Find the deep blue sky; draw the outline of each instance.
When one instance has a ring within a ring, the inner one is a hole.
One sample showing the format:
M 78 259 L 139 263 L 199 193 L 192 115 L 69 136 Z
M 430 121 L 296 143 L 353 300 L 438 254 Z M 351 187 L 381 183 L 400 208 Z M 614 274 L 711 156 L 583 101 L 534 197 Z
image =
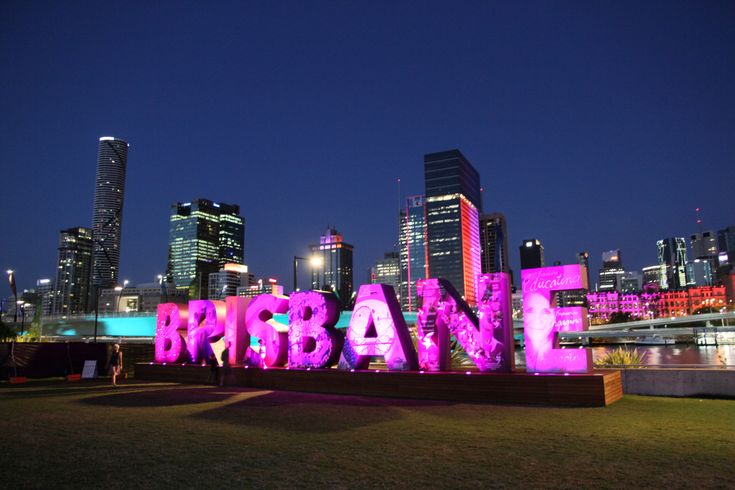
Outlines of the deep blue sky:
M 694 207 L 701 206 L 706 229 L 735 224 L 735 2 L 720 2 L 417 2 L 34 2 L 25 0 L 0 4 L 0 161 L 2 165 L 0 268 L 15 268 L 21 288 L 54 274 L 59 229 L 91 223 L 98 136 L 111 135 L 130 141 L 124 214 L 121 272 L 134 283 L 150 281 L 165 268 L 170 203 L 200 197 L 240 204 L 246 220 L 246 262 L 258 276 L 275 276 L 291 287 L 291 256 L 304 253 L 328 225 L 336 226 L 355 247 L 356 283 L 362 282 L 367 268 L 396 242 L 397 177 L 401 178 L 403 196 L 423 192 L 423 154 L 459 147 L 481 174 L 486 211 L 503 211 L 508 219 L 512 265 L 518 270 L 518 246 L 523 238 L 538 237 L 545 245 L 547 261 L 573 262 L 577 250 L 590 250 L 594 278 L 602 250 L 621 248 L 625 268 L 636 269 L 655 262 L 655 239 L 695 232 Z

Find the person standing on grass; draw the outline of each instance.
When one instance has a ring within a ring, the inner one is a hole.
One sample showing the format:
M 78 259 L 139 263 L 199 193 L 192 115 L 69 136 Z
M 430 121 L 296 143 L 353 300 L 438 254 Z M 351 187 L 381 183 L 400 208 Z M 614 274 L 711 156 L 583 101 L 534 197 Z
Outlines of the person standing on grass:
M 113 386 L 116 386 L 116 380 L 117 376 L 121 373 L 122 369 L 123 357 L 119 344 L 113 344 L 113 350 L 112 355 L 110 361 L 110 367 L 109 369 Z
M 209 383 L 216 385 L 217 381 L 219 368 L 217 360 L 215 355 L 212 351 L 210 354 L 207 362 L 210 367 L 210 372 L 208 382 Z
M 225 379 L 229 372 L 229 343 L 225 342 L 225 347 L 221 355 L 222 369 L 220 379 L 220 384 L 219 382 L 220 387 L 224 386 Z

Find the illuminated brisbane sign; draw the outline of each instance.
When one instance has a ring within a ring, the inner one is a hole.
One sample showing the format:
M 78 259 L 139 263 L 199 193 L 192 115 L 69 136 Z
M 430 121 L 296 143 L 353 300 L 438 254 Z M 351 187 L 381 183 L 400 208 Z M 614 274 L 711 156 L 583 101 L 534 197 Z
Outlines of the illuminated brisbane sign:
M 201 363 L 212 354 L 212 344 L 223 341 L 229 346 L 230 364 L 265 368 L 282 367 L 312 369 L 336 367 L 347 370 L 366 370 L 372 358 L 383 357 L 389 370 L 438 372 L 450 370 L 450 339 L 453 335 L 480 372 L 511 372 L 514 366 L 514 348 L 509 274 L 493 273 L 478 276 L 478 308 L 475 314 L 450 283 L 442 279 L 425 279 L 417 282 L 417 293 L 421 306 L 417 314 L 417 342 L 415 348 L 392 286 L 378 284 L 362 285 L 359 290 L 347 331 L 335 328 L 339 317 L 339 303 L 334 294 L 320 291 L 295 292 L 290 297 L 272 294 L 262 294 L 254 298 L 228 297 L 224 300 L 192 300 L 186 305 L 167 303 L 158 306 L 155 348 L 155 360 L 160 363 L 186 362 Z M 541 373 L 582 373 L 591 370 L 591 352 L 587 349 L 559 349 L 557 332 L 587 330 L 587 314 L 584 308 L 555 308 L 555 294 L 565 290 L 587 289 L 584 266 L 569 265 L 522 270 L 524 313 L 524 334 L 527 371 Z M 273 315 L 288 313 L 288 325 L 276 321 Z

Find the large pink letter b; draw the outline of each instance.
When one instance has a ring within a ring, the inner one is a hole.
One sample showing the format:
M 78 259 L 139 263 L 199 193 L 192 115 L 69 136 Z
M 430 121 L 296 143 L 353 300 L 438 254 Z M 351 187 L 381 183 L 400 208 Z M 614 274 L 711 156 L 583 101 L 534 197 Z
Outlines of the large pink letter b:
M 289 302 L 288 351 L 288 361 L 289 367 L 302 368 L 319 368 L 330 367 L 338 360 L 344 339 L 344 334 L 334 328 L 340 316 L 339 302 L 334 294 L 314 291 L 292 293 Z
M 155 358 L 156 362 L 179 362 L 185 360 L 187 356 L 186 344 L 182 335 L 186 333 L 188 318 L 188 309 L 186 305 L 171 303 L 158 304 L 157 311 L 155 346 Z

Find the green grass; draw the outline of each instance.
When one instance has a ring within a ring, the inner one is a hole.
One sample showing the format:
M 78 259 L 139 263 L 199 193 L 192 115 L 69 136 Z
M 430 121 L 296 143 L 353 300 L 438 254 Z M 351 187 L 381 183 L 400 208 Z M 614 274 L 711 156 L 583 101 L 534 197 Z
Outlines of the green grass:
M 679 399 L 629 396 L 607 408 L 580 409 L 461 404 L 189 386 L 131 381 L 116 389 L 101 384 L 53 382 L 0 387 L 0 425 L 4 448 L 0 456 L 0 476 L 3 488 L 169 488 L 173 489 L 275 487 L 500 488 L 735 488 L 735 400 Z

